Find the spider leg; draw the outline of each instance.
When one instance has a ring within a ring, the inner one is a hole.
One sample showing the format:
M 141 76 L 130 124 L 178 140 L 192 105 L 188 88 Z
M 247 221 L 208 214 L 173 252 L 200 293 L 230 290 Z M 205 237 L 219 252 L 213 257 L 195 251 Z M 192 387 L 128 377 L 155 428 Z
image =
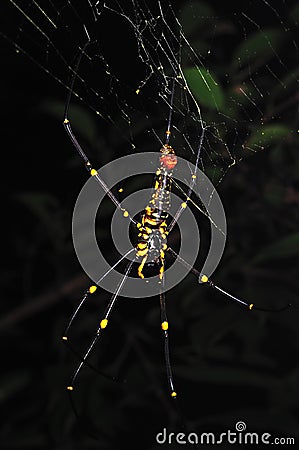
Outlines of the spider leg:
M 166 371 L 167 379 L 171 397 L 175 402 L 176 409 L 180 422 L 180 426 L 184 431 L 186 428 L 186 424 L 177 399 L 177 392 L 175 388 L 173 376 L 170 356 L 169 341 L 169 324 L 167 316 L 166 305 L 166 298 L 164 290 L 165 284 L 164 261 L 164 252 L 162 251 L 160 259 L 161 260 L 160 277 L 160 315 L 162 334 L 164 342 L 164 355 Z
M 91 163 L 88 158 L 77 139 L 72 129 L 71 124 L 69 117 L 69 110 L 71 99 L 73 93 L 74 85 L 78 72 L 81 61 L 86 49 L 92 42 L 89 37 L 87 31 L 85 30 L 87 34 L 88 40 L 82 49 L 79 55 L 76 63 L 73 70 L 73 74 L 71 80 L 66 103 L 65 107 L 64 116 L 63 126 L 73 145 L 83 160 L 86 168 L 92 177 L 94 177 L 108 196 L 118 209 L 122 212 L 124 217 L 128 218 L 128 219 L 137 226 L 137 222 L 131 217 L 129 213 L 126 209 L 122 207 L 120 203 L 110 190 L 104 181 L 99 175 L 97 171 L 93 168 Z
M 171 364 L 170 360 L 169 343 L 169 336 L 168 332 L 169 326 L 166 309 L 166 301 L 164 289 L 165 289 L 165 272 L 164 274 L 165 255 L 163 250 L 161 250 L 160 259 L 161 264 L 160 271 L 160 311 L 161 327 L 164 340 L 164 351 L 166 370 L 167 377 L 172 399 L 173 398 L 176 398 L 177 394 L 174 385 Z
M 255 305 L 252 303 L 248 303 L 234 296 L 218 286 L 204 274 L 200 274 L 199 277 L 199 281 L 216 290 L 231 300 L 240 304 L 241 304 L 246 307 L 250 310 L 254 309 L 259 311 L 270 312 L 281 312 L 286 310 L 293 305 L 287 304 L 283 306 L 280 308 L 275 309 L 271 308 L 265 308 L 259 307 Z
M 122 279 L 119 283 L 109 302 L 99 326 L 94 336 L 80 363 L 72 375 L 70 384 L 66 387 L 70 391 L 74 391 L 74 385 L 83 365 L 87 362 L 87 359 L 93 349 L 101 337 L 108 324 L 109 319 L 112 311 L 115 305 L 117 299 L 128 277 L 131 270 L 133 264 L 136 258 L 128 264 Z
M 178 221 L 181 215 L 186 208 L 188 203 L 195 184 L 196 182 L 196 173 L 198 168 L 201 151 L 205 134 L 206 127 L 205 129 L 204 127 L 201 134 L 200 141 L 198 147 L 197 155 L 193 174 L 192 172 L 191 178 L 189 184 L 188 190 L 186 195 L 186 199 L 181 205 L 174 216 L 168 228 L 169 233 L 170 232 Z
M 164 352 L 166 371 L 168 383 L 170 390 L 170 394 L 173 399 L 177 398 L 177 393 L 174 386 L 173 376 L 172 371 L 170 359 L 169 342 L 169 332 L 168 334 L 169 324 L 166 309 L 166 303 L 165 294 L 163 290 L 164 284 L 164 276 L 162 280 L 160 292 L 160 309 L 161 325 L 162 333 L 164 340 Z
M 106 194 L 120 211 L 122 211 L 124 217 L 129 218 L 130 221 L 136 225 L 137 223 L 130 215 L 128 211 L 124 208 L 121 205 L 114 195 L 110 190 L 104 181 L 99 175 L 97 171 L 93 168 L 91 164 L 79 143 L 71 127 L 71 122 L 66 115 L 63 124 L 67 133 L 78 152 L 85 162 L 85 166 L 90 173 L 91 176 L 96 179 Z
M 95 285 L 90 286 L 85 292 L 79 304 L 75 310 L 65 328 L 62 338 L 63 341 L 67 341 L 69 340 L 68 333 L 71 326 L 74 320 L 79 312 L 81 308 L 85 303 L 88 298 L 94 293 L 95 293 L 97 289 L 97 285 L 113 270 L 128 256 L 136 249 L 132 249 L 127 252 L 112 266 L 95 282 Z
M 249 309 L 250 311 L 254 309 L 258 311 L 271 312 L 281 312 L 293 306 L 291 304 L 287 304 L 279 308 L 274 309 L 272 308 L 265 308 L 257 306 L 252 303 L 249 303 L 229 293 L 215 284 L 212 280 L 202 273 L 193 267 L 172 249 L 169 247 L 167 250 L 171 256 L 179 261 L 183 265 L 189 269 L 197 278 L 199 283 L 203 283 L 208 286 L 219 292 L 228 298 L 232 301 L 237 303 Z

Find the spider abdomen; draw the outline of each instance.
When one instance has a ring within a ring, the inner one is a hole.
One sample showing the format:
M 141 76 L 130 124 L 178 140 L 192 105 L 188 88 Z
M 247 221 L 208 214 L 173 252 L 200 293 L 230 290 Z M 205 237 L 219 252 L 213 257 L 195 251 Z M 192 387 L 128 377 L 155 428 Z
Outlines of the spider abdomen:
M 172 170 L 177 165 L 177 158 L 173 149 L 170 145 L 166 144 L 161 148 L 160 165 L 156 172 L 154 180 L 154 191 L 150 200 L 142 216 L 141 221 L 137 226 L 139 230 L 136 257 L 143 257 L 138 269 L 138 275 L 144 279 L 143 270 L 145 263 L 158 263 L 160 260 L 160 277 L 163 277 L 165 251 L 167 248 L 167 241 L 168 227 L 166 222 L 170 208 L 171 202 Z

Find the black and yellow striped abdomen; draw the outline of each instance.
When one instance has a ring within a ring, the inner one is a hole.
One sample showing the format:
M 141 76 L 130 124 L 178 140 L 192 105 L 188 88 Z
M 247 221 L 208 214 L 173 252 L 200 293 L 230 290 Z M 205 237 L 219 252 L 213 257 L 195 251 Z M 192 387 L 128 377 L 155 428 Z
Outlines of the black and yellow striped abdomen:
M 156 172 L 154 180 L 154 191 L 148 205 L 146 207 L 140 222 L 137 226 L 139 230 L 137 248 L 137 256 L 143 258 L 138 270 L 138 275 L 142 278 L 144 278 L 142 271 L 144 266 L 147 261 L 149 262 L 161 260 L 162 266 L 164 266 L 164 252 L 167 247 L 167 225 L 166 221 L 170 207 L 172 178 L 172 171 L 178 161 L 171 146 L 165 145 L 161 148 L 160 165 Z M 161 276 L 164 272 L 160 270 Z

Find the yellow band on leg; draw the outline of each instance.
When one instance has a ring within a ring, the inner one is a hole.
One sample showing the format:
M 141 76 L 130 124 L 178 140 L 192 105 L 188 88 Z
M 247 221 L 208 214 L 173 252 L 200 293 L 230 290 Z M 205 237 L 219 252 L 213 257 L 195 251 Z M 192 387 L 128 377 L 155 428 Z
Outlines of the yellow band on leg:
M 89 288 L 89 293 L 93 294 L 97 289 L 97 286 L 94 285 Z
M 108 320 L 107 319 L 103 319 L 100 323 L 100 327 L 101 329 L 105 329 L 106 328 L 108 324 Z
M 161 324 L 162 330 L 167 331 L 169 327 L 169 325 L 167 321 L 165 321 Z

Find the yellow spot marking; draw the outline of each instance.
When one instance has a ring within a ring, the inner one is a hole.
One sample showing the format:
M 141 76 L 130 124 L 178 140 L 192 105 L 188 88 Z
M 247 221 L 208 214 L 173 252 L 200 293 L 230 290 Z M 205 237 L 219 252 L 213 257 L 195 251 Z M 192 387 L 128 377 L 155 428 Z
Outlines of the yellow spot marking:
M 192 179 L 196 179 L 198 177 L 196 175 L 192 175 Z
M 137 89 L 136 92 L 137 96 L 140 92 L 140 89 Z
M 138 250 L 137 255 L 138 256 L 144 256 L 148 253 L 148 249 L 146 248 L 143 250 Z
M 167 244 L 163 244 L 163 250 L 167 250 Z
M 205 283 L 208 282 L 208 277 L 206 275 L 202 275 L 201 280 L 201 282 Z
M 147 244 L 145 243 L 138 243 L 138 245 L 137 245 L 140 250 L 141 248 L 141 250 L 146 248 L 147 246 Z
M 125 217 L 129 217 L 129 215 L 128 211 L 124 211 L 123 216 Z
M 167 235 L 166 237 L 166 234 L 162 233 L 161 235 L 163 239 L 166 239 Z
M 185 209 L 187 208 L 187 203 L 185 202 L 184 201 L 181 205 L 182 208 Z
M 68 339 L 68 337 L 67 336 L 63 336 L 62 339 L 62 340 L 67 341 Z
M 168 330 L 169 325 L 167 321 L 165 321 L 161 324 L 162 330 L 166 331 L 167 330 Z
M 108 320 L 107 319 L 103 319 L 100 323 L 100 327 L 101 329 L 105 329 L 106 328 L 108 324 Z
M 149 240 L 149 236 L 147 234 L 143 234 L 143 238 L 147 240 L 148 238 Z
M 252 310 L 254 306 L 254 304 L 250 304 L 249 307 L 250 310 Z
M 161 174 L 161 170 L 159 168 L 156 172 L 156 174 L 157 176 Z
M 117 191 L 120 193 L 121 193 L 125 190 L 122 188 L 121 188 Z
M 172 392 L 171 394 L 171 398 L 172 396 L 173 398 L 177 396 L 177 393 L 176 392 Z
M 91 176 L 95 176 L 99 173 L 94 169 L 92 169 L 90 172 Z
M 89 288 L 89 293 L 93 294 L 97 289 L 97 286 L 94 286 L 94 285 Z
M 161 258 L 164 259 L 165 258 L 165 254 L 163 250 L 161 250 L 160 253 Z
M 146 217 L 144 221 L 146 222 L 144 223 L 149 223 L 149 224 L 154 226 L 154 225 L 158 224 L 156 222 L 156 220 L 151 219 L 147 217 Z
M 160 182 L 156 181 L 155 185 L 155 189 L 156 191 L 159 187 L 159 183 Z
M 154 210 L 150 207 L 148 205 L 145 209 L 145 210 L 148 214 L 152 214 L 150 213 Z
M 147 227 L 145 229 L 147 234 L 150 234 L 152 232 L 151 228 Z
M 171 135 L 171 131 L 167 130 L 166 133 L 166 135 Z
M 160 277 L 161 281 L 163 279 L 164 271 L 164 266 L 161 266 L 160 271 L 159 279 Z
M 72 391 L 74 390 L 73 386 L 67 386 L 67 390 Z
M 68 124 L 69 122 L 68 118 L 67 120 L 66 118 L 64 121 L 64 124 Z
M 138 229 L 142 227 L 142 224 L 140 223 L 138 223 L 137 226 Z

